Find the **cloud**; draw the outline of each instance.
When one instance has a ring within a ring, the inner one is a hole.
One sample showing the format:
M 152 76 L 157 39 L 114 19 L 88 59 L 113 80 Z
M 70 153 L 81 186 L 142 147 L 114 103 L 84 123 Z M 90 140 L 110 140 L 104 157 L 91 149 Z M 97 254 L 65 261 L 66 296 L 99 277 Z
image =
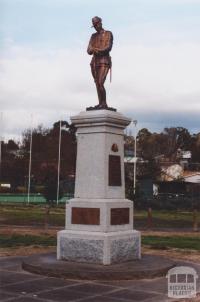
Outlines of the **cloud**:
M 53 122 L 61 117 L 66 119 L 72 114 L 84 109 L 92 103 L 91 97 L 89 92 L 90 88 L 93 84 L 90 78 L 89 62 L 89 58 L 80 51 L 62 49 L 54 51 L 40 51 L 25 47 L 20 47 L 12 44 L 6 52 L 6 55 L 1 57 L 0 66 L 0 88 L 1 92 L 0 99 L 1 106 L 0 111 L 4 112 L 5 133 L 12 135 L 19 133 L 24 129 L 30 126 L 30 115 L 33 114 L 34 120 L 49 125 L 49 122 Z
M 191 4 L 189 5 L 194 4 L 200 4 L 200 0 L 165 0 L 163 1 L 167 3 L 178 4 Z M 160 1 L 158 0 L 156 0 L 157 2 L 159 1 L 160 4 Z
M 1 93 L 0 97 L 1 109 L 4 113 L 4 136 L 10 137 L 18 135 L 25 129 L 30 127 L 30 115 L 33 114 L 34 125 L 41 123 L 47 126 L 60 118 L 69 119 L 70 115 L 76 114 L 87 107 L 97 103 L 97 97 L 89 66 L 90 58 L 86 53 L 86 49 L 58 49 L 39 50 L 29 47 L 17 45 L 10 39 L 0 59 L 0 87 Z M 114 45 L 112 53 L 113 65 L 113 81 L 110 85 L 108 78 L 106 84 L 108 99 L 108 104 L 125 113 L 137 113 L 136 119 L 149 115 L 148 124 L 157 129 L 164 115 L 167 124 L 167 118 L 174 114 L 178 117 L 182 114 L 200 113 L 200 88 L 199 84 L 200 72 L 200 62 L 199 58 L 200 44 L 187 42 L 169 43 L 154 45 L 147 45 L 139 42 L 135 43 L 126 39 L 123 44 Z M 196 128 L 190 122 L 191 129 Z M 161 117 L 155 119 L 155 115 Z
M 200 0 L 151 0 L 151 4 L 157 4 L 161 6 L 162 5 L 174 5 L 181 4 L 179 5 L 188 4 L 192 5 L 195 4 L 200 4 Z M 149 0 L 136 0 L 137 3 L 139 1 L 141 3 L 148 4 L 149 2 Z M 128 0 L 130 1 L 132 0 Z
M 124 98 L 123 105 L 124 109 L 131 106 L 138 109 L 147 110 L 153 106 L 156 111 L 167 111 L 171 112 L 179 110 L 183 111 L 190 110 L 199 110 L 199 105 L 200 89 L 198 84 L 198 80 L 200 75 L 200 61 L 197 56 L 200 50 L 200 45 L 188 44 L 179 44 L 177 45 L 165 45 L 157 47 L 152 47 L 136 45 L 128 45 L 117 50 L 113 59 L 116 66 L 113 71 L 114 81 L 114 92 L 118 92 L 115 96 Z

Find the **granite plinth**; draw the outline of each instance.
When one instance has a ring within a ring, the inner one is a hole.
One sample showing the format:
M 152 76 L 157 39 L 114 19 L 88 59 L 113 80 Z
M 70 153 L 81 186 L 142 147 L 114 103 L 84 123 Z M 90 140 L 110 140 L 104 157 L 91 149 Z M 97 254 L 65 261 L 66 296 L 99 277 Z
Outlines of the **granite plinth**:
M 67 261 L 57 261 L 55 252 L 50 254 L 35 255 L 28 257 L 23 260 L 22 267 L 26 270 L 34 273 L 56 277 L 72 279 L 95 280 L 101 280 L 105 281 L 110 280 L 125 280 L 144 279 L 165 276 L 169 269 L 175 266 L 177 264 L 173 261 L 160 256 L 150 255 L 142 255 L 141 260 L 136 260 L 104 266 L 96 264 L 82 263 Z
M 123 262 L 141 258 L 141 251 L 140 232 L 133 230 L 103 233 L 103 232 L 75 231 L 71 230 L 66 230 L 58 232 L 57 241 L 57 260 L 63 260 L 80 262 L 95 263 L 99 264 L 108 265 L 119 262 Z

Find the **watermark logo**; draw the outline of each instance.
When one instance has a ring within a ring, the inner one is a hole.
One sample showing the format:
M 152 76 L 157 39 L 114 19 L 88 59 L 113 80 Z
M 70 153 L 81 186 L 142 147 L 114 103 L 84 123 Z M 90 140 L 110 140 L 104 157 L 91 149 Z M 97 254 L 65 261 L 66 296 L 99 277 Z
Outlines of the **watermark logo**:
M 194 268 L 185 266 L 178 266 L 180 267 L 175 267 L 169 270 L 166 277 L 167 277 L 168 281 L 168 297 L 173 298 L 191 298 L 196 297 L 196 283 L 198 276 Z

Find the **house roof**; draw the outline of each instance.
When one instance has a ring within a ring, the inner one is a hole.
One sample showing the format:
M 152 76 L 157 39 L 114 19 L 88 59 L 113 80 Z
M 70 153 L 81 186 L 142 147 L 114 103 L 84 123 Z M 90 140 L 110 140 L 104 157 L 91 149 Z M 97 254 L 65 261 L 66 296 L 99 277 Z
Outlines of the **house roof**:
M 180 165 L 176 164 L 172 165 L 166 168 L 162 168 L 161 175 L 162 180 L 167 181 L 171 181 L 176 180 L 182 178 L 183 173 L 183 169 Z
M 171 172 L 171 171 L 167 171 L 167 169 L 163 169 L 161 173 L 161 179 L 164 181 L 174 181 L 181 177 L 184 182 L 196 183 L 200 183 L 200 172 L 194 171 L 182 171 L 182 172 L 178 178 L 177 176 L 179 175 L 175 173 L 168 173 Z M 174 172 L 173 169 L 172 169 L 172 172 Z M 176 170 L 175 168 L 175 172 L 177 172 Z
M 191 173 L 187 173 L 183 176 L 185 181 L 188 182 L 196 183 L 200 183 L 200 172 L 197 172 L 191 171 Z

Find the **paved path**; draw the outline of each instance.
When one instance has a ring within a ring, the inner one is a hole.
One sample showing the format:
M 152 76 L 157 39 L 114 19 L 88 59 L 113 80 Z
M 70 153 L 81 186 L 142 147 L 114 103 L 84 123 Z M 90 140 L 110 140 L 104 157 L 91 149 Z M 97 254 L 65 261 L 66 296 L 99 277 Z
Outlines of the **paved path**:
M 24 302 L 55 302 L 59 301 L 68 302 L 66 301 L 95 302 L 133 302 L 137 301 L 142 302 L 160 302 L 175 301 L 167 298 L 167 282 L 166 278 L 157 278 L 150 280 L 116 281 L 105 282 L 93 281 L 92 282 L 57 279 L 29 273 L 21 269 L 21 264 L 23 257 L 2 257 L 0 260 L 0 301 L 3 302 L 7 301 Z M 179 265 L 188 265 L 195 268 L 199 276 L 200 276 L 200 265 L 183 262 Z M 200 291 L 200 277 L 198 278 L 198 291 Z

